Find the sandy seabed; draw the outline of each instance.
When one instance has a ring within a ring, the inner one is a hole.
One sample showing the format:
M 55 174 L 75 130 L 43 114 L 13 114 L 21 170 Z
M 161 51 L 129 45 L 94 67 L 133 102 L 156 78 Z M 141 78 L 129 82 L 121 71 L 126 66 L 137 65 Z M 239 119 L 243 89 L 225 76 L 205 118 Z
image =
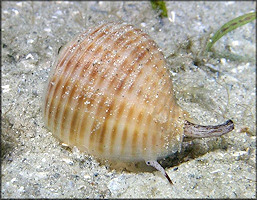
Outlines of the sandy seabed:
M 202 57 L 200 53 L 208 37 L 226 22 L 236 17 L 255 10 L 256 2 L 172 2 L 166 2 L 169 17 L 161 20 L 148 2 L 100 2 L 72 2 L 67 1 L 45 2 L 10 2 L 6 1 L 2 3 L 2 83 L 2 108 L 1 163 L 2 167 L 1 182 L 1 197 L 7 198 L 158 198 L 256 198 L 256 132 L 255 127 L 256 77 L 256 20 L 230 33 L 219 40 L 213 47 L 213 52 Z M 230 118 L 235 122 L 235 130 L 219 138 L 199 139 L 184 143 L 181 152 L 160 161 L 173 181 L 173 186 L 157 171 L 153 170 L 142 163 L 133 163 L 113 165 L 80 152 L 75 148 L 70 149 L 61 145 L 44 126 L 42 115 L 42 98 L 50 69 L 57 56 L 58 49 L 79 33 L 96 24 L 111 21 L 123 21 L 133 24 L 148 33 L 156 42 L 162 50 L 169 64 L 176 97 L 180 106 L 189 112 L 196 122 L 203 125 L 221 123 Z

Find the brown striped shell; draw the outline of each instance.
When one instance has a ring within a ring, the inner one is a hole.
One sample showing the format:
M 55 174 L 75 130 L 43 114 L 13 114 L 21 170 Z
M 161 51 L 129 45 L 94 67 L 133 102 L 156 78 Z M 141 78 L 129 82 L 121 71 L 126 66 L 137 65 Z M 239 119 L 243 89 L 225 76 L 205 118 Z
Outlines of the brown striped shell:
M 194 124 L 186 120 L 189 115 L 177 105 L 173 95 L 172 84 L 163 55 L 156 44 L 147 34 L 132 26 L 122 23 L 107 23 L 86 31 L 67 44 L 63 49 L 51 71 L 45 93 L 43 110 L 45 123 L 56 138 L 70 146 L 77 146 L 80 150 L 101 158 L 115 160 L 136 161 L 145 160 L 147 165 L 154 167 L 162 173 L 172 185 L 172 181 L 156 159 L 164 157 L 178 150 L 182 142 L 183 136 L 192 137 L 214 137 L 223 135 L 234 129 L 233 121 L 229 120 L 222 124 L 213 126 L 203 126 Z
M 61 52 L 49 78 L 45 96 L 44 113 L 45 123 L 55 137 L 70 146 L 76 146 L 81 150 L 101 158 L 132 161 L 137 160 L 155 160 L 160 157 L 166 156 L 179 148 L 182 139 L 184 120 L 184 111 L 177 105 L 173 96 L 172 82 L 169 75 L 164 57 L 157 45 L 147 34 L 132 26 L 122 23 L 108 23 L 88 30 L 71 41 Z

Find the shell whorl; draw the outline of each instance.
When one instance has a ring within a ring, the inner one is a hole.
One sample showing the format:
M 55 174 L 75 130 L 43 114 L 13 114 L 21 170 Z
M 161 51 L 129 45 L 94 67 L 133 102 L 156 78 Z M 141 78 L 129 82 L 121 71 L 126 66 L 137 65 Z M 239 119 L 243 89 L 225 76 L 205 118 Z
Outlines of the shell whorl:
M 167 155 L 178 148 L 182 139 L 184 119 L 184 111 L 178 107 L 173 96 L 172 84 L 163 55 L 154 41 L 144 32 L 130 25 L 119 23 L 107 23 L 86 31 L 77 37 L 62 50 L 51 72 L 45 94 L 44 117 L 46 125 L 55 136 L 65 143 L 71 146 L 76 146 L 81 150 L 93 155 L 107 159 L 132 160 L 139 160 L 156 159 Z

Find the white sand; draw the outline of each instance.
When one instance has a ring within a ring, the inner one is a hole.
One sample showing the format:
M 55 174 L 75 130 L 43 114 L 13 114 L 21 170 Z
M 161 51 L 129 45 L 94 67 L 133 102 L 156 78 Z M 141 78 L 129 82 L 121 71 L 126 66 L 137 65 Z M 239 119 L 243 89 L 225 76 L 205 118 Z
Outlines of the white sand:
M 255 21 L 230 33 L 215 44 L 213 49 L 222 55 L 211 58 L 210 54 L 202 57 L 197 54 L 204 48 L 204 42 L 210 33 L 215 31 L 226 22 L 238 16 L 254 10 L 256 6 L 255 2 L 166 2 L 170 18 L 160 21 L 149 2 L 61 2 L 2 2 L 2 142 L 1 149 L 2 179 L 1 194 L 3 198 L 112 198 L 116 197 L 151 198 L 161 197 L 166 198 L 256 198 L 256 161 L 255 106 L 256 42 Z M 149 33 L 161 48 L 170 63 L 178 103 L 194 117 L 197 122 L 204 125 L 221 123 L 230 118 L 235 122 L 235 129 L 230 133 L 219 138 L 211 138 L 184 143 L 183 151 L 162 161 L 164 167 L 174 183 L 172 187 L 159 172 L 146 167 L 141 163 L 126 165 L 127 170 L 121 167 L 113 169 L 108 163 L 101 162 L 90 156 L 80 153 L 76 150 L 61 146 L 45 127 L 42 118 L 42 103 L 43 89 L 47 79 L 51 65 L 55 61 L 58 49 L 73 37 L 93 24 L 103 21 L 119 21 L 121 20 L 131 23 Z M 204 59 L 200 63 L 197 58 Z M 231 54 L 226 57 L 225 52 Z

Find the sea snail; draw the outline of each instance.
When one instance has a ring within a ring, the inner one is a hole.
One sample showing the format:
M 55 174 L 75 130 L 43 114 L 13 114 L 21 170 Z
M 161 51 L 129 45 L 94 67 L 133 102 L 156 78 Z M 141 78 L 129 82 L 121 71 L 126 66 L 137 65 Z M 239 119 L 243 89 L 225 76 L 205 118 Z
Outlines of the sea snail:
M 172 183 L 162 166 L 157 162 L 157 158 L 162 158 L 178 150 L 184 135 L 194 137 L 204 137 L 219 136 L 229 132 L 235 127 L 230 119 L 226 123 L 216 126 L 204 126 L 196 125 L 188 121 L 189 117 L 176 103 L 173 93 L 172 83 L 163 54 L 149 35 L 131 25 L 123 23 L 106 23 L 90 29 L 75 38 L 62 49 L 52 69 L 46 88 L 43 111 L 46 127 L 61 141 L 70 146 L 75 146 L 82 151 L 100 158 L 113 160 L 136 161 L 144 160 L 147 164 L 156 168 Z

